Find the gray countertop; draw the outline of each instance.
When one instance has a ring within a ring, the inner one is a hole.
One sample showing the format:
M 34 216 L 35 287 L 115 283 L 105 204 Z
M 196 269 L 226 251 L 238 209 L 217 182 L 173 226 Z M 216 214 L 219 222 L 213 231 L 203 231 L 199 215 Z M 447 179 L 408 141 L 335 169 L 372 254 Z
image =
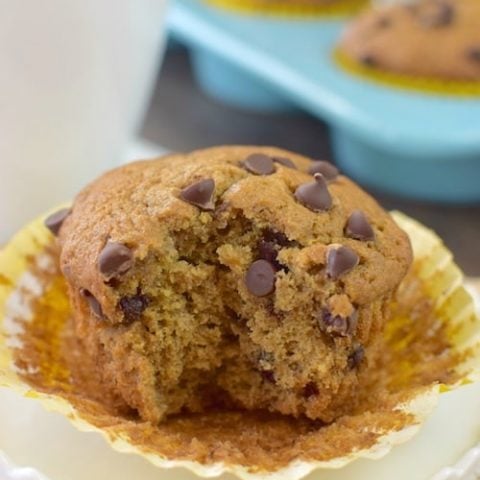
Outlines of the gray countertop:
M 191 72 L 188 53 L 181 48 L 177 47 L 167 52 L 142 132 L 144 137 L 169 149 L 183 151 L 219 144 L 241 144 L 274 145 L 302 153 L 311 157 L 332 160 L 328 137 L 328 130 L 319 120 L 301 112 L 293 112 L 289 114 L 264 114 L 242 111 L 222 104 L 205 96 L 196 85 Z M 401 210 L 437 231 L 454 253 L 458 262 L 467 274 L 473 276 L 480 276 L 480 205 L 459 207 L 447 206 L 403 199 L 376 192 L 371 193 L 387 208 Z

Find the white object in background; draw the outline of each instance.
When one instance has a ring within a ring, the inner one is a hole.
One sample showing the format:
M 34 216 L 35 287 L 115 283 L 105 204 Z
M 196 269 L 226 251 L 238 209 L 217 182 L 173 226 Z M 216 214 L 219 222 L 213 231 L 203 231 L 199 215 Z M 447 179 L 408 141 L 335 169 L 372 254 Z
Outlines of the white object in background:
M 162 146 L 141 138 L 140 138 L 128 146 L 122 157 L 122 163 L 128 163 L 133 161 L 140 160 L 149 159 L 165 155 L 170 152 Z
M 10 461 L 8 461 L 6 457 L 0 453 L 0 480 L 49 480 L 34 469 L 29 467 L 21 468 L 13 466 Z
M 184 469 L 163 470 L 151 465 L 144 459 L 131 454 L 125 454 L 114 451 L 99 434 L 80 432 L 59 414 L 46 412 L 40 404 L 34 400 L 20 397 L 17 393 L 0 388 L 0 450 L 16 465 L 33 467 L 51 480 L 103 480 L 107 479 L 124 480 L 200 480 L 194 474 Z M 407 443 L 397 446 L 385 457 L 379 460 L 359 460 L 339 470 L 316 471 L 304 480 L 429 480 L 447 465 L 453 465 L 473 446 L 479 441 L 480 421 L 478 414 L 480 407 L 480 384 L 464 386 L 456 391 L 442 395 L 439 406 L 417 435 Z M 468 471 L 459 465 L 441 474 L 454 471 L 456 476 L 440 476 L 434 480 L 473 480 L 462 473 Z M 1 480 L 37 480 L 36 476 L 25 479 L 21 477 L 0 476 Z M 222 475 L 220 480 L 235 480 L 234 475 Z
M 149 99 L 160 61 L 164 40 L 163 24 L 166 11 L 166 0 L 14 0 L 0 0 L 0 245 L 26 222 L 47 209 L 70 198 L 86 183 L 104 170 L 120 162 L 122 153 L 138 127 Z

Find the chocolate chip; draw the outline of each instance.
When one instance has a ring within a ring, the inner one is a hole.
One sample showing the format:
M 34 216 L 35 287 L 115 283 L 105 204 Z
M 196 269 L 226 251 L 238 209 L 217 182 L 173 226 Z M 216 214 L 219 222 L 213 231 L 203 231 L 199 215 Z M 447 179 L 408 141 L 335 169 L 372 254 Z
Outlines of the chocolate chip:
M 232 322 L 233 324 L 238 326 L 244 329 L 247 325 L 247 321 L 243 318 L 237 313 L 234 310 L 227 306 L 224 307 L 226 314 Z
M 273 161 L 276 163 L 280 164 L 288 168 L 297 169 L 297 167 L 294 163 L 293 161 L 288 158 L 282 157 L 273 157 Z
M 418 20 L 423 27 L 428 28 L 436 28 L 448 26 L 452 24 L 455 16 L 455 10 L 451 4 L 442 0 L 432 0 L 425 9 L 420 9 L 417 13 Z
M 44 224 L 55 236 L 57 236 L 62 225 L 65 220 L 71 213 L 71 208 L 64 208 L 52 214 L 45 219 Z
M 278 245 L 283 247 L 290 246 L 291 242 L 288 238 L 283 232 L 268 228 L 263 230 L 262 234 L 265 241 L 274 243 Z
M 314 175 L 318 173 L 322 174 L 327 181 L 331 181 L 335 179 L 339 174 L 339 170 L 332 163 L 325 161 L 318 160 L 313 162 L 308 170 L 308 174 Z
M 99 255 L 97 264 L 100 272 L 105 280 L 109 281 L 125 273 L 133 266 L 134 260 L 132 251 L 125 245 L 121 243 L 108 241 L 102 250 Z
M 94 314 L 96 316 L 99 318 L 104 318 L 103 312 L 100 304 L 98 301 L 89 290 L 85 289 L 81 289 L 80 293 L 87 301 L 89 305 L 91 310 Z
M 374 240 L 375 236 L 373 229 L 369 223 L 363 211 L 359 210 L 354 210 L 348 218 L 347 223 L 345 230 L 346 235 L 352 238 L 363 241 Z
M 355 267 L 359 262 L 359 258 L 356 252 L 347 246 L 337 245 L 330 245 L 327 250 L 326 263 L 327 261 L 326 270 L 327 276 L 335 280 Z
M 377 60 L 372 54 L 366 53 L 365 54 L 361 54 L 358 59 L 361 64 L 368 67 L 375 67 L 379 64 Z
M 260 240 L 258 244 L 258 255 L 259 259 L 263 259 L 272 264 L 277 271 L 281 268 L 277 261 L 278 252 L 273 242 L 269 242 L 264 240 Z
M 314 174 L 315 181 L 301 185 L 296 189 L 295 194 L 296 199 L 306 207 L 314 211 L 321 211 L 328 210 L 332 204 L 332 199 L 328 189 L 327 184 L 323 175 L 319 173 Z
M 365 356 L 365 351 L 363 346 L 361 345 L 357 345 L 352 352 L 348 357 L 348 364 L 349 368 L 353 369 L 359 366 L 363 360 Z
M 124 315 L 126 322 L 130 323 L 134 321 L 139 319 L 144 311 L 149 305 L 149 298 L 145 295 L 137 293 L 137 294 L 132 296 L 126 297 L 122 297 L 119 302 L 119 305 Z
M 318 325 L 322 331 L 330 335 L 337 336 L 346 337 L 355 333 L 358 320 L 358 314 L 356 310 L 348 317 L 343 317 L 339 315 L 333 315 L 327 308 L 323 308 L 317 316 Z
M 263 370 L 259 372 L 261 373 L 260 374 L 265 381 L 269 383 L 274 384 L 276 383 L 274 372 L 271 370 Z
M 385 29 L 391 27 L 392 25 L 392 19 L 388 17 L 381 17 L 377 20 L 376 25 L 377 27 L 381 29 Z
M 480 46 L 476 47 L 473 47 L 467 50 L 467 55 L 468 59 L 474 62 L 477 62 L 480 66 Z
M 317 384 L 313 382 L 309 382 L 304 386 L 303 391 L 303 397 L 307 399 L 311 397 L 316 396 L 319 394 L 319 390 Z
M 261 153 L 258 153 L 249 155 L 243 162 L 245 169 L 254 174 L 259 175 L 269 175 L 275 172 L 275 168 L 273 159 L 269 156 Z
M 284 233 L 270 229 L 265 229 L 263 232 L 263 237 L 258 244 L 258 258 L 268 261 L 278 271 L 282 270 L 287 271 L 287 267 L 283 265 L 277 260 L 278 256 L 279 247 L 284 246 L 289 246 L 291 243 Z
M 204 210 L 214 210 L 214 205 L 213 196 L 215 187 L 215 183 L 213 179 L 209 178 L 196 182 L 185 188 L 181 191 L 180 196 L 183 200 Z
M 253 262 L 246 273 L 245 282 L 247 289 L 254 295 L 258 297 L 266 296 L 274 291 L 276 274 L 275 269 L 271 263 L 265 260 L 261 259 Z

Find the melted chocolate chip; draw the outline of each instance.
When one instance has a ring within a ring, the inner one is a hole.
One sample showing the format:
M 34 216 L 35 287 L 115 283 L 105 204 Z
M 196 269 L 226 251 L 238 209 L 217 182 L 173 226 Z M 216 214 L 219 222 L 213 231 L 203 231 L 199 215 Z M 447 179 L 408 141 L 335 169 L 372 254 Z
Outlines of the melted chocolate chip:
M 204 210 L 214 210 L 214 203 L 213 198 L 215 187 L 215 183 L 213 179 L 209 178 L 196 182 L 185 188 L 181 191 L 180 196 L 183 200 Z
M 361 54 L 358 59 L 361 64 L 368 67 L 375 67 L 379 64 L 377 60 L 372 54 L 366 53 L 365 54 Z
M 85 289 L 81 289 L 80 293 L 87 301 L 93 314 L 99 318 L 104 318 L 103 312 L 100 304 L 98 301 L 89 290 Z
M 306 207 L 314 211 L 324 211 L 329 209 L 332 204 L 332 199 L 328 189 L 327 184 L 323 175 L 319 173 L 314 174 L 315 181 L 301 185 L 296 189 L 295 194 L 296 199 Z
M 432 0 L 426 7 L 417 11 L 417 18 L 421 25 L 426 28 L 436 28 L 447 27 L 453 23 L 455 15 L 455 11 L 453 6 L 445 0 Z
M 277 260 L 278 257 L 279 247 L 285 246 L 289 246 L 291 243 L 284 233 L 270 229 L 265 229 L 263 232 L 263 237 L 258 244 L 258 258 L 268 261 L 277 271 L 282 270 L 289 270 Z
M 317 384 L 313 382 L 309 382 L 304 386 L 303 391 L 303 397 L 307 399 L 311 397 L 316 396 L 319 394 L 319 390 Z
M 265 241 L 274 243 L 280 246 L 287 247 L 285 246 L 290 246 L 291 243 L 287 236 L 282 232 L 268 228 L 263 230 L 262 234 Z
M 281 267 L 277 261 L 278 251 L 277 251 L 275 243 L 263 240 L 260 240 L 258 247 L 258 255 L 259 259 L 263 259 L 270 263 L 274 266 L 276 270 L 280 270 Z
M 69 216 L 71 212 L 71 208 L 66 208 L 58 211 L 52 214 L 45 219 L 44 224 L 55 236 L 57 236 L 64 221 Z
M 132 251 L 125 245 L 121 243 L 108 241 L 99 255 L 97 264 L 100 272 L 106 281 L 109 281 L 122 275 L 128 271 L 133 266 L 134 260 Z
M 480 46 L 476 46 L 478 47 L 473 47 L 467 50 L 467 58 L 472 61 L 478 63 L 480 66 Z
M 274 160 L 270 156 L 263 154 L 258 153 L 256 154 L 251 154 L 244 160 L 243 165 L 245 169 L 254 174 L 259 175 L 269 175 L 275 172 Z
M 364 347 L 361 345 L 357 345 L 349 356 L 348 359 L 348 364 L 349 368 L 353 369 L 358 367 L 364 359 L 365 355 Z
M 232 322 L 240 327 L 246 327 L 247 323 L 247 321 L 243 318 L 236 312 L 234 310 L 227 306 L 225 306 L 225 312 L 228 316 Z
M 322 174 L 327 181 L 331 181 L 338 177 L 339 171 L 336 166 L 329 162 L 320 160 L 313 162 L 308 170 L 308 174 L 314 175 L 318 173 Z
M 262 297 L 268 295 L 274 291 L 275 286 L 276 272 L 274 266 L 266 260 L 261 259 L 252 263 L 247 272 L 245 278 L 245 283 L 248 290 L 254 295 L 258 297 Z
M 149 298 L 145 295 L 138 293 L 135 295 L 121 298 L 119 302 L 119 306 L 124 314 L 125 322 L 130 323 L 139 319 L 149 304 Z
M 345 230 L 346 235 L 352 238 L 359 240 L 365 241 L 374 240 L 375 236 L 373 229 L 369 223 L 363 211 L 359 210 L 354 210 L 348 219 L 347 224 Z
M 345 337 L 354 334 L 357 326 L 358 318 L 358 314 L 356 310 L 348 317 L 346 318 L 339 315 L 333 315 L 327 308 L 323 308 L 317 316 L 319 328 L 324 332 L 331 335 Z
M 356 252 L 347 246 L 337 245 L 332 245 L 328 247 L 326 262 L 327 262 L 326 269 L 327 276 L 335 280 L 355 267 L 359 262 L 359 258 Z
M 294 163 L 293 161 L 288 158 L 282 157 L 273 157 L 273 161 L 288 168 L 297 169 L 297 167 Z
M 392 25 L 392 19 L 388 17 L 380 17 L 376 23 L 376 26 L 381 29 L 385 29 L 391 27 Z
M 276 383 L 274 372 L 271 370 L 263 370 L 259 372 L 261 373 L 260 374 L 265 381 L 269 383 L 274 384 Z

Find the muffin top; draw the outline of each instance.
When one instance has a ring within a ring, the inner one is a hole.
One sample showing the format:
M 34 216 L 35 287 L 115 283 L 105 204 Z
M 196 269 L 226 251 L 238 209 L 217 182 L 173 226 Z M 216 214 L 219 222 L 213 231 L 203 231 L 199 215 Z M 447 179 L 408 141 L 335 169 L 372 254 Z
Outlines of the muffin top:
M 174 238 L 182 232 L 199 232 L 213 222 L 220 226 L 225 210 L 235 211 L 262 230 L 278 233 L 301 247 L 301 253 L 289 261 L 304 263 L 303 268 L 316 264 L 331 270 L 330 276 L 341 276 L 342 285 L 352 302 L 363 305 L 394 289 L 404 275 L 411 261 L 411 250 L 408 238 L 387 213 L 368 194 L 326 162 L 315 162 L 299 155 L 276 148 L 247 146 L 230 146 L 214 148 L 133 163 L 108 172 L 79 194 L 60 231 L 62 249 L 61 260 L 64 273 L 79 289 L 87 288 L 98 298 L 109 294 L 109 281 L 115 273 L 102 271 L 102 255 L 105 262 L 106 248 L 112 243 L 126 246 L 132 257 L 126 263 L 144 260 L 150 251 L 163 251 L 165 255 L 177 255 Z M 341 246 L 346 247 L 338 256 L 331 252 Z M 108 316 L 114 318 L 117 312 L 111 311 Z
M 480 80 L 480 2 L 476 0 L 422 0 L 413 3 L 376 8 L 365 13 L 352 22 L 347 28 L 340 42 L 340 52 L 366 66 L 400 74 L 449 80 Z

